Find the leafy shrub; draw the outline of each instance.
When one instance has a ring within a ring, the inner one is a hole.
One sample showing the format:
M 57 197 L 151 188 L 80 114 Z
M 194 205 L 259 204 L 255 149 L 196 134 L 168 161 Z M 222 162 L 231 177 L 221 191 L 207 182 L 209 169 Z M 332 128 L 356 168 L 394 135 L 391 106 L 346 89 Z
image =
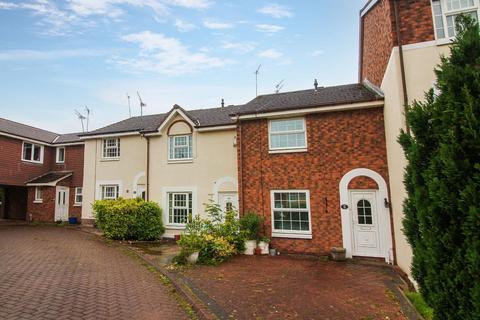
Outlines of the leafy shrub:
M 184 258 L 194 252 L 199 252 L 199 256 L 198 263 L 207 264 L 217 264 L 226 260 L 230 257 L 241 252 L 245 249 L 245 233 L 241 231 L 239 222 L 237 215 L 234 211 L 223 213 L 219 205 L 211 202 L 206 206 L 206 211 L 209 215 L 209 219 L 203 219 L 198 216 L 193 218 L 189 216 L 189 222 L 186 226 L 185 231 L 178 242 L 181 247 L 181 252 L 175 261 L 179 263 L 184 262 Z
M 107 238 L 117 240 L 155 240 L 160 238 L 164 231 L 162 220 L 162 212 L 160 208 L 156 203 L 143 201 L 142 199 L 126 199 L 120 198 L 116 200 L 98 200 L 93 205 L 93 209 L 98 227 L 102 230 Z
M 239 222 L 241 230 L 245 233 L 246 237 L 250 240 L 255 240 L 259 241 L 260 239 L 261 228 L 264 222 L 264 218 L 256 213 L 252 213 L 250 212 L 241 217 Z

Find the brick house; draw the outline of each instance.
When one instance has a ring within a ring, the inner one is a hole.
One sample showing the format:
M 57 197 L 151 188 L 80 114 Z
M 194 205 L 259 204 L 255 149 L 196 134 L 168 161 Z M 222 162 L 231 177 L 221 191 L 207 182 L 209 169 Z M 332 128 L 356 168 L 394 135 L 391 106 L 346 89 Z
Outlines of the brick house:
M 332 247 L 346 247 L 348 257 L 357 256 L 379 257 L 393 263 L 393 247 L 389 213 L 388 172 L 386 156 L 383 112 L 384 98 L 374 87 L 361 84 L 347 85 L 259 96 L 239 109 L 232 117 L 237 120 L 237 147 L 240 213 L 253 212 L 263 215 L 265 219 L 264 234 L 272 239 L 272 245 L 281 252 L 323 254 L 329 252 Z
M 480 0 L 369 0 L 360 12 L 360 40 L 359 81 L 369 81 L 381 89 L 385 96 L 384 117 L 388 170 L 391 192 L 391 202 L 397 263 L 402 270 L 409 275 L 412 256 L 411 249 L 402 232 L 403 204 L 406 194 L 403 184 L 403 172 L 406 162 L 403 152 L 397 141 L 401 129 L 407 130 L 404 114 L 405 106 L 411 104 L 414 100 L 423 101 L 425 92 L 436 84 L 434 69 L 439 64 L 441 55 L 448 56 L 450 45 L 456 36 L 455 19 L 460 14 L 466 14 L 478 20 L 480 12 Z
M 5 119 L 0 118 L 0 181 L 0 219 L 17 219 L 21 220 L 51 222 L 61 220 L 65 221 L 70 217 L 81 217 L 81 212 L 83 177 L 83 143 L 76 134 L 58 134 Z

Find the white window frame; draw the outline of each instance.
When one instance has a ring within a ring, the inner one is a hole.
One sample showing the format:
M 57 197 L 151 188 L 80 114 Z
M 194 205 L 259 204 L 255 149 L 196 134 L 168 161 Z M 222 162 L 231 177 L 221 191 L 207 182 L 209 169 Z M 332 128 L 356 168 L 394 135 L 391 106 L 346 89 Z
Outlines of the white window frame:
M 184 227 L 185 227 L 186 223 L 180 223 L 170 222 L 170 210 L 179 209 L 186 209 L 187 211 L 187 218 L 188 220 L 189 211 L 190 209 L 192 216 L 193 214 L 193 192 L 189 191 L 182 192 L 176 191 L 174 192 L 167 192 L 167 225 L 171 226 Z M 185 195 L 186 197 L 186 207 L 181 207 L 175 206 L 174 201 L 175 203 L 175 195 Z M 170 207 L 170 196 L 172 196 L 173 207 Z M 190 199 L 192 203 L 191 207 L 189 207 L 189 203 Z
M 117 184 L 103 184 L 101 185 L 100 186 L 100 192 L 101 200 L 115 200 L 119 198 L 120 196 L 120 186 Z M 112 188 L 112 187 L 116 188 L 114 197 L 105 197 L 106 190 L 104 189 L 108 188 Z
M 174 162 L 178 162 L 187 161 L 189 162 L 193 160 L 193 152 L 194 154 L 193 145 L 193 132 L 192 134 L 170 135 L 168 137 L 168 160 Z M 186 158 L 175 158 L 175 148 L 186 148 L 184 147 L 186 146 L 180 146 L 172 145 L 172 139 L 174 142 L 176 138 L 180 138 L 181 137 L 186 137 L 187 141 L 187 148 L 189 148 L 189 154 L 191 148 L 191 152 L 190 157 Z M 171 148 L 174 148 L 173 151 L 173 158 L 172 155 Z M 191 145 L 189 145 L 190 140 L 191 141 Z
M 74 206 L 81 206 L 83 202 L 83 187 L 75 187 L 75 191 Z M 77 197 L 78 197 L 80 196 L 82 197 L 82 201 L 77 201 Z
M 34 203 L 43 203 L 43 191 L 41 187 L 35 187 L 34 194 Z
M 66 152 L 66 148 L 64 147 L 57 147 L 56 150 L 56 163 L 65 163 Z M 63 159 L 61 160 L 59 159 L 60 155 L 60 150 L 63 150 Z
M 268 130 L 269 152 L 272 153 L 295 152 L 302 152 L 307 151 L 308 142 L 307 141 L 307 126 L 305 117 L 296 117 L 294 118 L 289 118 L 273 119 L 269 120 L 268 126 Z M 301 133 L 304 132 L 305 142 L 305 146 L 295 147 L 287 147 L 273 148 L 271 139 L 272 135 L 278 135 L 291 133 L 292 134 Z M 280 121 L 288 121 L 291 120 L 303 120 L 303 130 L 288 131 L 280 132 L 276 132 L 272 133 L 271 128 L 273 122 Z
M 292 189 L 290 190 L 270 190 L 271 206 L 271 225 L 272 237 L 287 238 L 312 239 L 312 225 L 310 201 L 310 194 L 309 190 Z M 303 230 L 291 230 L 275 229 L 274 220 L 274 211 L 296 211 L 301 212 L 308 211 L 309 227 L 309 231 Z M 306 202 L 307 208 L 295 208 L 283 209 L 275 208 L 275 193 L 305 193 L 306 197 Z
M 456 31 L 454 30 L 455 35 L 450 37 L 448 30 L 447 17 L 457 15 L 463 13 L 467 13 L 471 12 L 476 11 L 477 15 L 477 18 L 480 22 L 480 0 L 473 0 L 474 5 L 472 7 L 452 10 L 448 10 L 447 4 L 447 0 L 439 0 L 441 6 L 442 14 L 443 28 L 445 37 L 441 38 L 438 37 L 437 26 L 435 23 L 435 16 L 433 3 L 436 0 L 431 0 L 432 19 L 433 19 L 435 33 L 435 37 L 437 41 L 448 40 L 454 39 L 456 35 Z
M 43 163 L 44 157 L 44 146 L 39 144 L 36 144 L 32 142 L 23 141 L 22 146 L 22 151 L 21 160 L 26 162 L 37 163 Z M 29 144 L 32 146 L 32 150 L 30 159 L 25 159 L 25 144 Z M 34 151 L 35 147 L 40 147 L 40 161 L 34 160 Z
M 102 159 L 109 160 L 118 160 L 120 157 L 121 152 L 120 145 L 120 138 L 106 138 L 102 140 Z M 114 139 L 117 143 L 113 146 L 109 146 L 107 145 L 107 141 L 113 141 Z M 108 156 L 108 151 L 111 150 L 115 150 L 116 156 Z

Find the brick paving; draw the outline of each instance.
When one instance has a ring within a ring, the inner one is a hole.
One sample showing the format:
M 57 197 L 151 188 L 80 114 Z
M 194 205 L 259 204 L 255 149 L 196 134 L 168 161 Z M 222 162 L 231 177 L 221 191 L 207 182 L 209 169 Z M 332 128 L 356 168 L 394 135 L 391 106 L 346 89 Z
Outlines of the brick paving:
M 391 269 L 386 268 L 348 263 L 339 263 L 287 256 L 268 257 L 240 256 L 218 266 L 199 266 L 182 271 L 182 275 L 211 298 L 233 318 L 240 319 L 382 319 L 407 319 L 402 313 L 398 301 L 387 288 L 387 283 L 399 280 Z
M 0 319 L 177 319 L 189 319 L 185 312 L 169 292 L 169 288 L 165 286 L 151 273 L 137 261 L 90 235 L 80 231 L 59 227 L 0 226 Z

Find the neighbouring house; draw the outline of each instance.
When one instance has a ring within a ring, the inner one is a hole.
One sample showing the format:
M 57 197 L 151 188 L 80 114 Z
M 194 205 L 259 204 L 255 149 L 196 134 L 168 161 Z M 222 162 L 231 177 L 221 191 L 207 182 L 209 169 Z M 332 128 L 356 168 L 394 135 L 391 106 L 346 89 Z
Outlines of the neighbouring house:
M 0 118 L 0 219 L 14 219 L 45 222 L 66 221 L 70 217 L 81 217 L 83 177 L 83 143 L 76 134 L 59 134 Z
M 356 256 L 379 257 L 391 263 L 394 259 L 389 206 L 388 173 L 383 112 L 384 98 L 373 86 L 361 84 L 346 85 L 259 96 L 246 104 L 231 116 L 237 120 L 237 146 L 240 208 L 241 213 L 254 212 L 264 215 L 265 221 L 264 235 L 271 237 L 273 247 L 282 252 L 320 254 L 329 253 L 332 247 L 344 247 L 348 257 Z
M 405 106 L 416 100 L 424 100 L 424 93 L 434 86 L 436 81 L 434 69 L 440 62 L 440 56 L 449 54 L 449 45 L 456 36 L 455 19 L 460 14 L 466 14 L 478 20 L 480 4 L 478 0 L 370 0 L 360 12 L 360 56 L 359 81 L 367 80 L 381 88 L 385 96 L 384 112 L 387 154 L 391 194 L 391 200 L 397 261 L 399 267 L 411 277 L 410 269 L 412 258 L 412 251 L 402 231 L 403 203 L 406 193 L 403 183 L 403 175 L 406 162 L 403 151 L 397 140 L 401 129 L 407 130 L 404 114 Z
M 92 221 L 94 218 L 90 204 L 99 199 L 114 199 L 118 197 L 131 198 L 140 197 L 157 202 L 162 207 L 167 238 L 183 231 L 189 214 L 204 214 L 204 205 L 211 200 L 219 203 L 224 207 L 238 207 L 236 132 L 235 121 L 228 115 L 237 111 L 238 106 L 187 111 L 176 105 L 168 113 L 130 118 L 82 135 L 85 143 L 84 198 L 85 205 L 82 210 L 82 221 Z

